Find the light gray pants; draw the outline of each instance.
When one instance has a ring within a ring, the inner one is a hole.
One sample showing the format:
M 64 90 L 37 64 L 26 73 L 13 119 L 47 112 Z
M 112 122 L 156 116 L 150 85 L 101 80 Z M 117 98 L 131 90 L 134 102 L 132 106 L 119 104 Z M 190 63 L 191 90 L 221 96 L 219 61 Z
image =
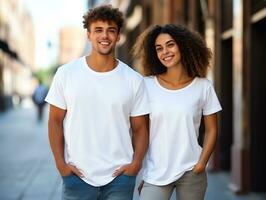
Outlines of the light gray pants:
M 140 199 L 143 200 L 169 200 L 172 194 L 174 189 L 176 189 L 176 196 L 177 200 L 204 200 L 205 193 L 207 186 L 207 179 L 206 172 L 203 172 L 199 174 L 196 174 L 191 171 L 187 171 L 181 178 L 174 182 L 170 184 L 163 186 L 158 186 L 151 184 L 145 182 L 140 195 Z

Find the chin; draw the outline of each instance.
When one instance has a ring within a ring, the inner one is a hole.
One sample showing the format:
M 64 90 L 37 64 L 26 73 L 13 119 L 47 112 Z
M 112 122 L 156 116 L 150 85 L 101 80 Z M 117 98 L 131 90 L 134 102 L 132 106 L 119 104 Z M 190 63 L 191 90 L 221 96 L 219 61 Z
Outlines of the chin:
M 102 55 L 111 55 L 113 53 L 111 51 L 105 52 L 100 51 L 99 53 Z
M 172 63 L 166 63 L 168 64 L 163 63 L 163 64 L 166 68 L 170 68 L 174 66 L 174 64 Z

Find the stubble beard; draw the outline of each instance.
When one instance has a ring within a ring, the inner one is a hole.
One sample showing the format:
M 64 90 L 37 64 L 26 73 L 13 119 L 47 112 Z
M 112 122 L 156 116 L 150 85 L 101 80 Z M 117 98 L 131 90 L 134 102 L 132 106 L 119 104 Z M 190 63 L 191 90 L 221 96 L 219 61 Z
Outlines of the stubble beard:
M 100 50 L 97 52 L 101 55 L 104 55 L 105 56 L 113 54 L 114 50 L 113 46 L 112 48 L 107 51 L 104 51 Z

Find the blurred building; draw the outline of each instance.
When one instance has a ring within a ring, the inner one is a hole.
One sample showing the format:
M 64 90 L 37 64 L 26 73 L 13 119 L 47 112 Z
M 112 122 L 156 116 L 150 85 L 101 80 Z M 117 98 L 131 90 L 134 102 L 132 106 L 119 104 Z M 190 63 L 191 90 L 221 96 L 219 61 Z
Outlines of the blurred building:
M 30 94 L 32 90 L 31 85 L 31 72 L 35 66 L 34 54 L 35 48 L 34 29 L 33 25 L 32 20 L 27 11 L 23 7 L 21 1 L 15 0 L 0 0 L 0 112 L 12 106 L 17 97 L 21 97 L 26 96 Z
M 161 24 L 168 23 L 185 24 L 191 29 L 196 30 L 204 36 L 208 45 L 213 51 L 214 55 L 212 63 L 212 69 L 209 74 L 209 78 L 213 80 L 217 92 L 222 104 L 223 110 L 220 115 L 220 125 L 218 145 L 209 168 L 213 170 L 224 170 L 230 172 L 231 176 L 230 188 L 236 193 L 245 193 L 249 191 L 262 192 L 266 192 L 266 184 L 264 184 L 266 177 L 264 170 L 266 167 L 266 160 L 263 155 L 266 150 L 266 137 L 265 130 L 263 125 L 264 115 L 266 111 L 266 75 L 266 69 L 264 56 L 266 51 L 266 0 L 260 0 L 156 0 L 152 1 L 146 0 L 132 0 L 126 13 L 127 18 L 128 18 L 125 31 L 128 38 L 119 51 L 126 62 L 137 66 L 137 62 L 133 61 L 130 54 L 125 49 L 131 49 L 138 35 L 151 24 Z M 129 23 L 131 19 L 134 19 L 131 26 Z
M 116 7 L 119 7 L 122 11 L 126 11 L 127 7 L 127 6 L 130 2 L 132 0 L 88 0 L 88 8 L 91 8 L 101 4 L 110 4 Z
M 60 40 L 59 55 L 59 65 L 61 65 L 68 62 L 73 59 L 80 57 L 83 53 L 84 47 L 85 49 L 86 39 L 86 32 L 82 29 L 78 27 L 65 27 L 60 30 L 59 42 Z

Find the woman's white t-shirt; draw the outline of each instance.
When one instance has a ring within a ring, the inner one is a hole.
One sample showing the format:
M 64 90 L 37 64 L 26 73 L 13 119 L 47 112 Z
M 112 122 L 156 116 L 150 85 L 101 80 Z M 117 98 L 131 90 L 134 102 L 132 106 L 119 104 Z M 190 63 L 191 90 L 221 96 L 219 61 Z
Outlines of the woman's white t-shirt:
M 82 172 L 84 176 L 83 180 L 93 186 L 101 186 L 111 182 L 114 178 L 112 175 L 116 169 L 124 165 L 132 162 L 133 152 L 130 129 L 130 117 L 144 115 L 149 113 L 149 107 L 145 84 L 142 76 L 120 61 L 115 69 L 111 71 L 101 73 L 94 71 L 88 66 L 84 56 L 58 68 L 46 99 L 47 102 L 62 109 L 67 110 L 64 122 L 65 156 L 66 162 L 75 165 Z
M 145 159 L 145 163 L 143 171 L 143 180 L 151 184 L 160 185 L 165 185 L 177 180 L 187 171 L 192 169 L 194 165 L 198 162 L 202 149 L 198 142 L 199 128 L 202 116 L 203 115 L 209 115 L 217 112 L 221 110 L 221 107 L 211 82 L 205 78 L 196 78 L 188 85 L 182 89 L 174 90 L 167 89 L 160 85 L 160 84 L 155 76 L 145 77 L 145 84 L 147 88 L 151 111 L 150 116 L 150 142 L 148 152 Z

